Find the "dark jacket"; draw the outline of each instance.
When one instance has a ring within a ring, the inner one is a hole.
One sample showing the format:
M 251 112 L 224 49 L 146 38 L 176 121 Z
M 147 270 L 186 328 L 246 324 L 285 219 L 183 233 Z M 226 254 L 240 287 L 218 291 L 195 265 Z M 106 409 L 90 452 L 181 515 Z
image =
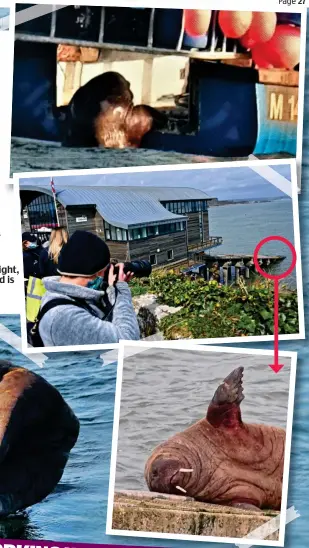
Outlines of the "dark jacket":
M 39 278 L 42 278 L 46 276 L 45 269 L 44 265 L 46 260 L 46 255 L 48 258 L 48 252 L 41 246 L 36 247 L 38 248 L 32 249 L 28 249 L 23 252 L 24 276 L 25 280 L 32 276 Z
M 40 270 L 44 272 L 44 277 L 58 276 L 58 264 L 55 264 L 53 260 L 48 254 L 48 251 L 45 247 L 44 252 L 46 252 L 42 254 L 41 259 L 40 268 L 42 269 Z

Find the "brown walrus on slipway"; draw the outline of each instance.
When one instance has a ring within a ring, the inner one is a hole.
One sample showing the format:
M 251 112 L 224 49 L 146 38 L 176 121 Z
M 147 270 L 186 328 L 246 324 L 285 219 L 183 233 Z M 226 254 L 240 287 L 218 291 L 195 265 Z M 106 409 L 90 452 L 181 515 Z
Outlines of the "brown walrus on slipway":
M 9 362 L 0 360 L 0 517 L 7 516 L 41 501 L 52 492 L 62 477 L 70 452 L 77 440 L 79 433 L 79 421 L 56 388 L 50 384 L 40 376 L 24 368 L 14 366 Z
M 73 147 L 91 147 L 102 146 L 106 148 L 138 148 L 145 134 L 152 130 L 161 129 L 167 125 L 167 118 L 165 114 L 147 105 L 140 105 L 134 106 L 133 99 L 133 94 L 130 88 L 130 84 L 120 73 L 109 71 L 93 78 L 77 90 L 69 103 L 64 116 L 62 145 Z
M 209 406 L 206 417 L 200 420 L 184 431 L 175 435 L 155 449 L 145 465 L 145 478 L 150 491 L 191 497 L 199 501 L 251 509 L 267 509 L 279 510 L 281 503 L 285 443 L 285 429 L 259 424 L 247 424 L 242 422 L 240 403 L 244 399 L 242 383 L 243 367 L 234 370 L 217 389 Z

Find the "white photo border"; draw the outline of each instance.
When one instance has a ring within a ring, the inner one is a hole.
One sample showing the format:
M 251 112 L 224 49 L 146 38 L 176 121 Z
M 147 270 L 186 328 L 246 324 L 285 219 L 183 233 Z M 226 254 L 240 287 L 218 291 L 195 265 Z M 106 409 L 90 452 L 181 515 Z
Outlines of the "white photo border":
M 263 163 L 259 160 L 250 160 L 245 163 L 237 161 L 213 164 L 197 164 L 193 166 L 188 165 L 149 166 L 125 168 L 105 168 L 89 170 L 75 170 L 36 172 L 32 173 L 26 172 L 13 175 L 14 188 L 16 193 L 16 198 L 20 203 L 19 188 L 19 180 L 26 178 L 33 179 L 43 177 L 58 177 L 92 175 L 101 175 L 123 173 L 140 173 L 176 171 L 182 171 L 237 168 L 242 167 L 262 167 Z M 294 340 L 305 339 L 305 327 L 302 274 L 301 253 L 298 204 L 297 177 L 297 163 L 295 159 L 287 160 L 276 160 L 268 160 L 267 166 L 290 165 L 291 173 L 291 194 L 293 214 L 294 242 L 297 257 L 296 270 L 296 279 L 298 307 L 299 333 L 293 334 L 279 335 L 279 340 Z M 26 312 L 23 298 L 21 312 L 22 349 L 25 354 L 65 352 L 70 351 L 83 351 L 118 348 L 118 343 L 89 345 L 63 346 L 35 348 L 27 345 Z M 263 336 L 231 337 L 208 339 L 182 339 L 178 344 L 217 344 L 273 341 L 273 335 Z M 153 346 L 169 345 L 169 341 L 152 342 Z M 144 346 L 150 343 L 145 340 L 138 343 Z M 23 273 L 23 265 L 20 269 Z
M 297 142 L 296 151 L 296 156 L 292 159 L 296 159 L 298 172 L 299 184 L 300 189 L 303 141 L 304 102 L 305 86 L 306 50 L 307 10 L 306 6 L 301 3 L 302 0 L 296 0 L 297 3 L 289 6 L 285 4 L 280 4 L 280 12 L 285 13 L 297 13 L 301 15 L 300 54 L 300 65 L 303 69 L 299 71 L 298 98 Z M 192 9 L 196 8 L 205 9 L 205 3 L 201 0 L 192 0 L 188 5 L 188 0 L 167 0 L 164 5 L 165 8 L 182 9 Z M 117 7 L 152 8 L 159 8 L 157 1 L 149 0 L 136 0 L 133 2 L 129 0 L 117 0 Z M 253 4 L 250 10 L 259 12 L 264 11 L 269 12 L 278 10 L 278 0 L 250 0 Z M 79 5 L 81 6 L 115 7 L 115 0 L 104 0 L 103 5 L 101 0 L 90 0 L 86 2 L 84 1 Z M 12 49 L 14 49 L 15 32 L 15 4 L 12 5 L 10 17 L 10 34 L 12 45 Z M 223 10 L 232 11 L 230 1 L 228 0 L 216 0 L 215 10 Z M 248 7 L 247 3 L 243 0 L 233 0 L 233 10 L 237 9 L 247 11 Z M 11 171 L 11 141 L 12 137 L 10 134 L 9 147 L 9 174 Z M 13 92 L 11 98 L 11 105 L 8 112 L 11 126 L 12 116 Z M 36 5 L 53 5 L 49 0 L 42 0 Z M 30 139 L 15 138 L 23 142 L 44 142 Z M 12 56 L 12 81 L 13 83 L 14 60 L 14 56 Z M 18 4 L 27 4 L 26 0 L 20 0 Z M 270 1 L 274 2 L 272 11 L 270 8 Z M 246 165 L 249 160 L 243 160 L 241 164 Z M 63 7 L 71 6 L 75 4 L 67 3 Z M 258 160 L 267 164 L 267 159 Z
M 290 358 L 290 371 L 285 450 L 284 459 L 284 468 L 282 488 L 282 495 L 280 517 L 279 541 L 251 539 L 245 537 L 241 538 L 198 536 L 183 534 L 153 533 L 147 532 L 120 530 L 114 530 L 112 526 L 113 504 L 114 499 L 117 455 L 119 426 L 121 402 L 122 379 L 125 356 L 125 350 L 134 346 L 138 348 L 137 352 L 140 353 L 141 349 L 137 342 L 129 341 L 120 341 L 118 354 L 117 375 L 115 397 L 113 431 L 111 457 L 108 498 L 108 503 L 106 525 L 106 535 L 171 540 L 177 540 L 243 544 L 246 546 L 252 541 L 255 545 L 284 547 L 285 531 L 289 477 L 291 447 L 295 391 L 297 360 L 297 352 L 283 351 L 279 352 L 279 356 Z M 195 351 L 234 354 L 273 356 L 272 350 L 268 350 L 195 345 L 193 344 L 187 344 L 186 351 Z M 184 348 L 176 342 L 168 345 L 160 348 L 175 350 Z M 154 348 L 153 343 L 148 343 L 144 350 Z

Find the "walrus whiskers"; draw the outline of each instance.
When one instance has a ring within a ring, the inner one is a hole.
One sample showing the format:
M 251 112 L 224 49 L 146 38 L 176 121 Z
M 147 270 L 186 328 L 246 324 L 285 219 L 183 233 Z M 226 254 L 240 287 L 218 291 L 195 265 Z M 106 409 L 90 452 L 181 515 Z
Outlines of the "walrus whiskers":
M 189 469 L 181 468 L 180 467 L 179 472 L 186 473 L 192 473 L 193 471 L 193 469 Z
M 177 485 L 176 488 L 177 489 L 183 492 L 183 493 L 187 493 L 187 491 L 181 487 Z

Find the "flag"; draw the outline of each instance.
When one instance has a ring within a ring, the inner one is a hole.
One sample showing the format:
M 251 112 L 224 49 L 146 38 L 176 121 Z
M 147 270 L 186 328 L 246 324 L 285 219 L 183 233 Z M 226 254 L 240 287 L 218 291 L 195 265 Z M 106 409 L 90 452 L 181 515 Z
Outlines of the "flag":
M 55 195 L 56 193 L 54 182 L 53 178 L 52 180 L 51 178 L 51 183 L 50 181 L 52 193 Z

